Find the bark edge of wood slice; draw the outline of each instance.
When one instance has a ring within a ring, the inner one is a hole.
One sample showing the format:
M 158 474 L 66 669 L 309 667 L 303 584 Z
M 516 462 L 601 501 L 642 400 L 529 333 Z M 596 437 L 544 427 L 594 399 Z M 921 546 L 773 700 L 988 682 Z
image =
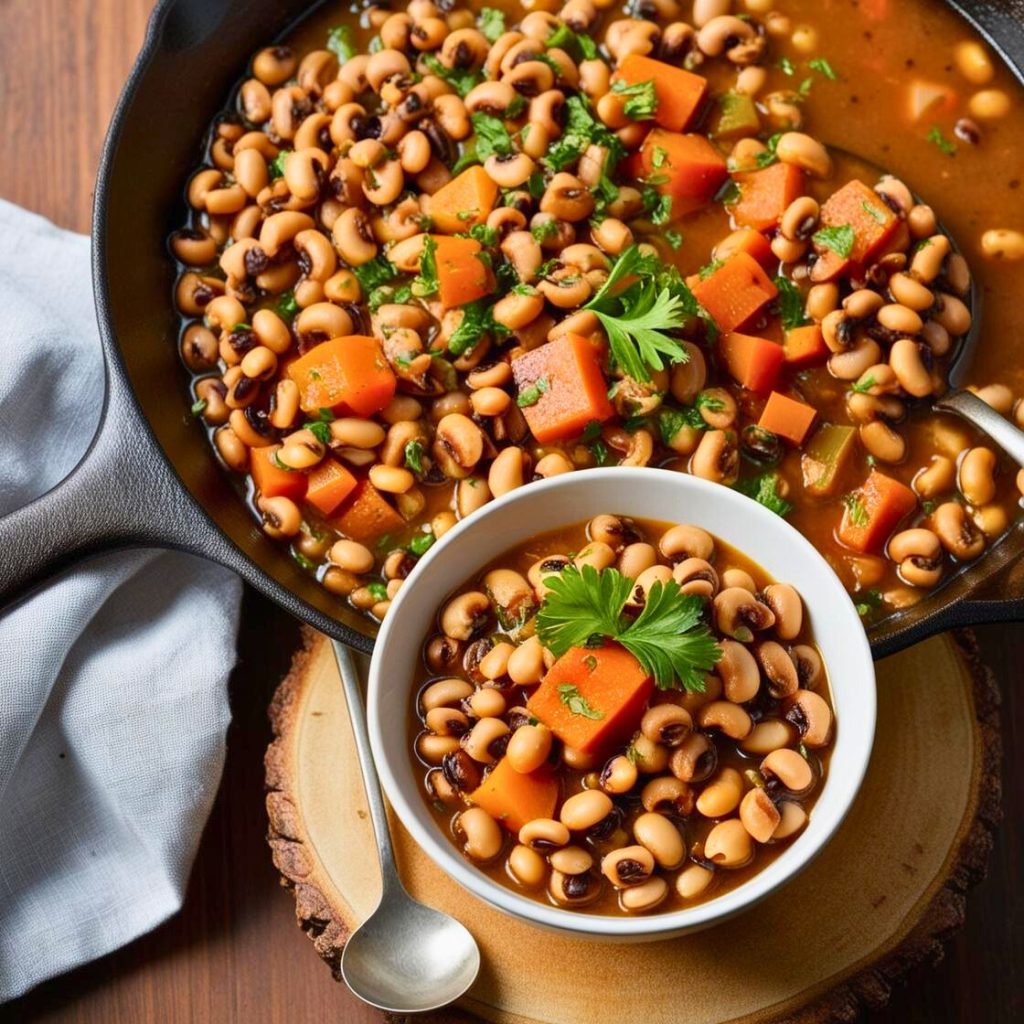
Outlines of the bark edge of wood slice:
M 611 945 L 566 937 L 516 922 L 466 893 L 434 866 L 392 817 L 400 868 L 413 896 L 454 912 L 479 939 L 485 968 L 463 1005 L 416 1019 L 432 1024 L 460 1024 L 481 1019 L 509 1024 L 573 1023 L 613 1017 L 623 1024 L 687 1024 L 689 1020 L 738 1024 L 816 1024 L 854 1020 L 858 1011 L 885 1005 L 893 987 L 917 965 L 940 960 L 945 942 L 963 925 L 967 893 L 983 876 L 1001 814 L 999 691 L 968 630 L 933 639 L 879 663 L 879 721 L 872 763 L 857 802 L 832 842 L 804 872 L 765 902 L 728 922 L 692 936 L 649 944 Z M 283 885 L 294 895 L 298 923 L 336 978 L 346 936 L 374 906 L 379 894 L 377 863 L 346 711 L 329 641 L 306 627 L 302 643 L 268 710 L 275 738 L 265 754 L 269 843 Z M 575 962 L 594 978 L 596 961 L 603 984 L 591 987 L 563 984 Z M 896 721 L 911 711 L 921 720 L 916 731 L 901 731 Z M 658 979 L 658 962 L 671 967 L 654 993 L 638 978 Z M 683 1006 L 672 998 L 688 965 L 687 998 Z M 929 767 L 921 776 L 889 773 L 889 767 Z M 871 799 L 881 800 L 891 813 L 873 816 Z M 773 935 L 773 956 L 764 957 L 763 934 Z

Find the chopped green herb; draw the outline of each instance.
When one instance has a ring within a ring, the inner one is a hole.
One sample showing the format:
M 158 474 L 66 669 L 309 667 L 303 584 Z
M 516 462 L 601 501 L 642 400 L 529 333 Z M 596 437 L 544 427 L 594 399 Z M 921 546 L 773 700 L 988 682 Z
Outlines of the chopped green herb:
M 634 743 L 631 742 L 625 751 L 624 755 L 631 764 L 636 765 L 639 759 L 639 754 Z
M 422 442 L 416 438 L 407 442 L 404 451 L 404 460 L 406 467 L 418 475 L 423 472 L 423 467 L 422 458 L 424 452 Z
M 531 385 L 522 390 L 517 398 L 517 406 L 521 408 L 526 408 L 535 405 L 540 399 L 541 395 L 547 392 L 550 386 L 549 381 L 543 377 L 538 379 Z
M 774 280 L 778 293 L 777 303 L 783 328 L 789 330 L 802 326 L 810 322 L 806 314 L 804 297 L 797 285 L 792 280 L 780 274 Z
M 206 409 L 208 404 L 207 400 L 201 399 L 193 403 L 191 407 L 191 413 L 194 417 L 198 417 L 202 415 Z
M 709 278 L 723 266 L 724 261 L 720 259 L 715 259 L 699 269 L 698 276 L 701 281 L 705 281 Z
M 478 112 L 471 115 L 474 134 L 472 140 L 452 169 L 455 175 L 466 167 L 475 163 L 482 163 L 491 155 L 506 156 L 513 152 L 513 139 L 506 127 L 504 120 L 488 113 Z
M 425 65 L 432 73 L 447 83 L 457 92 L 460 97 L 464 97 L 474 88 L 483 81 L 483 77 L 479 72 L 466 70 L 449 68 L 444 64 L 433 53 L 426 53 L 421 58 Z
M 740 186 L 734 179 L 730 177 L 725 182 L 714 198 L 718 202 L 726 206 L 731 206 L 738 202 L 742 196 L 742 192 Z
M 410 552 L 414 555 L 418 557 L 422 556 L 436 542 L 436 538 L 432 530 L 427 532 L 421 532 L 415 535 L 410 542 L 408 547 Z
M 582 444 L 589 444 L 597 439 L 601 435 L 602 429 L 602 424 L 596 420 L 591 420 L 586 425 L 580 437 Z
M 653 80 L 630 84 L 620 79 L 612 85 L 612 92 L 626 98 L 622 108 L 625 115 L 634 120 L 648 120 L 653 118 L 657 108 L 657 99 Z
M 946 138 L 939 127 L 936 125 L 931 128 L 926 139 L 933 144 L 943 153 L 948 156 L 954 156 L 957 151 L 957 145 L 952 141 Z
M 482 8 L 478 17 L 478 27 L 481 32 L 490 43 L 494 43 L 506 30 L 506 21 L 504 11 L 492 8 Z
M 721 412 L 725 407 L 725 403 L 723 399 L 709 395 L 705 392 L 702 392 L 695 397 L 694 406 L 695 409 L 706 409 L 711 412 Z
M 285 161 L 292 151 L 290 150 L 282 150 L 267 164 L 270 181 L 273 181 L 283 176 Z
M 707 425 L 695 407 L 685 407 L 678 409 L 663 406 L 658 412 L 658 424 L 663 443 L 670 446 L 677 435 L 682 429 L 687 428 L 702 430 Z
M 551 240 L 557 236 L 559 232 L 558 220 L 554 219 L 541 222 L 531 227 L 530 231 L 535 240 L 542 244 L 547 241 Z
M 931 515 L 935 510 L 937 506 L 936 502 L 932 500 L 926 500 L 921 503 L 921 508 L 925 515 Z
M 812 77 L 807 77 L 801 81 L 798 88 L 798 92 L 801 97 L 805 97 L 809 95 L 813 86 L 814 81 Z
M 793 76 L 795 72 L 794 66 L 791 60 L 787 57 L 783 56 L 778 60 L 777 65 L 786 76 Z
M 571 714 L 594 720 L 600 720 L 605 717 L 603 712 L 593 708 L 581 694 L 576 686 L 572 684 L 562 684 L 557 687 L 560 701 L 567 706 Z
M 604 466 L 608 464 L 610 460 L 609 453 L 607 448 L 603 441 L 597 440 L 590 446 L 590 450 L 595 460 L 597 466 Z
M 851 388 L 852 392 L 859 394 L 867 394 L 871 388 L 875 386 L 877 382 L 874 375 L 869 375 L 864 380 L 855 382 Z
M 655 146 L 652 151 L 651 158 L 651 164 L 654 169 L 659 169 L 664 166 L 668 158 L 667 152 L 663 147 Z
M 300 552 L 294 549 L 292 549 L 290 553 L 294 561 L 302 568 L 307 571 L 316 571 L 316 564 Z
M 654 675 L 657 686 L 662 689 L 680 686 L 686 690 L 699 692 L 704 690 L 704 674 L 713 668 L 721 653 L 713 637 L 702 622 L 703 602 L 699 597 L 683 594 L 675 582 L 654 582 L 641 613 L 633 620 L 623 614 L 635 582 L 611 567 L 599 572 L 587 564 L 580 569 L 569 564 L 559 575 L 545 578 L 548 590 L 536 619 L 537 633 L 543 644 L 560 657 L 573 646 L 585 646 L 594 636 L 614 640 L 630 651 L 647 671 Z
M 291 321 L 297 313 L 299 308 L 293 290 L 287 290 L 281 294 L 275 308 L 275 313 L 287 322 Z
M 775 163 L 778 159 L 776 151 L 778 143 L 782 136 L 782 133 L 776 133 L 769 138 L 765 143 L 766 147 L 765 151 L 759 153 L 755 159 L 755 164 L 758 169 L 762 169 Z
M 584 60 L 592 60 L 598 57 L 597 45 L 589 36 L 577 33 L 562 22 L 547 39 L 545 43 L 547 48 L 559 48 L 564 50 L 577 61 Z
M 882 595 L 880 591 L 876 589 L 871 589 L 860 595 L 861 599 L 856 605 L 856 609 L 859 615 L 863 617 L 869 615 L 882 605 Z
M 322 445 L 329 445 L 332 439 L 332 436 L 329 424 L 322 421 L 312 421 L 304 424 L 305 429 L 308 429 L 317 439 Z
M 837 79 L 837 74 L 829 62 L 823 58 L 814 58 L 807 63 L 811 69 L 820 73 L 828 79 L 833 81 Z
M 367 590 L 376 601 L 382 601 L 387 599 L 387 587 L 383 582 L 376 581 L 369 583 L 366 587 Z
M 420 274 L 414 279 L 412 286 L 412 293 L 418 297 L 425 297 L 435 294 L 439 287 L 437 274 L 436 259 L 437 242 L 428 234 L 424 239 L 419 261 Z
M 392 281 L 398 276 L 398 270 L 385 256 L 379 255 L 372 260 L 352 268 L 352 272 L 358 280 L 363 293 L 367 295 L 375 289 Z
M 781 517 L 785 517 L 792 509 L 793 505 L 781 497 L 778 492 L 780 478 L 777 473 L 771 472 L 752 479 L 741 481 L 736 485 L 736 489 Z
M 683 243 L 683 237 L 679 231 L 669 229 L 663 232 L 663 237 L 672 250 L 679 250 Z
M 449 338 L 447 348 L 449 353 L 457 357 L 470 352 L 486 334 L 495 332 L 499 327 L 493 319 L 491 307 L 486 306 L 482 300 L 477 300 L 462 307 L 463 315 L 458 325 Z
M 584 665 L 587 669 L 588 672 L 592 673 L 596 670 L 598 663 L 596 657 L 592 655 L 589 655 L 584 658 Z
M 855 241 L 855 231 L 848 223 L 843 225 L 822 228 L 811 237 L 814 244 L 822 248 L 827 248 L 845 259 L 852 253 Z
M 339 62 L 343 64 L 351 59 L 357 51 L 352 34 L 352 29 L 350 25 L 339 25 L 328 29 L 326 47 L 339 58 Z
M 884 224 L 885 222 L 885 218 L 882 212 L 871 204 L 866 201 L 862 200 L 861 205 L 863 211 L 873 218 L 877 223 Z
M 615 134 L 591 115 L 587 100 L 579 94 L 569 96 L 565 103 L 565 126 L 560 137 L 549 149 L 542 162 L 553 171 L 560 171 L 576 162 L 590 144 L 596 144 L 604 147 L 608 150 L 604 170 L 605 177 L 611 173 L 625 152 L 621 142 Z
M 648 184 L 642 191 L 641 196 L 644 209 L 653 225 L 661 225 L 667 223 L 672 219 L 673 204 L 671 195 L 659 193 L 655 188 Z
M 489 247 L 496 245 L 499 237 L 497 229 L 484 224 L 476 224 L 471 228 L 469 233 L 470 237 L 480 242 L 482 246 Z
M 870 520 L 870 518 L 861 498 L 858 494 L 848 494 L 843 498 L 843 502 L 850 520 L 853 525 L 859 527 L 866 526 Z

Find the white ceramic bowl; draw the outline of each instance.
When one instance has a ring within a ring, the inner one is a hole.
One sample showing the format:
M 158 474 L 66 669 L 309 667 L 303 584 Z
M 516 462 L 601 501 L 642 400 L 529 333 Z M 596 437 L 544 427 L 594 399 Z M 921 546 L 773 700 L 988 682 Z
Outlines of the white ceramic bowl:
M 377 640 L 370 670 L 368 713 L 372 749 L 384 789 L 397 815 L 424 851 L 449 875 L 482 900 L 526 921 L 580 935 L 622 941 L 663 938 L 706 927 L 750 907 L 800 872 L 819 853 L 841 823 L 856 796 L 869 761 L 875 728 L 876 692 L 872 658 L 861 621 L 837 577 L 811 544 L 784 520 L 728 488 L 679 473 L 655 469 L 611 468 L 562 475 L 521 488 L 491 503 L 449 532 L 424 556 L 394 600 Z M 447 596 L 497 555 L 540 533 L 585 521 L 599 512 L 700 525 L 746 554 L 776 579 L 793 584 L 802 596 L 830 677 L 837 725 L 828 776 L 814 806 L 808 826 L 780 857 L 739 887 L 690 909 L 628 917 L 562 910 L 495 883 L 464 858 L 441 831 L 422 797 L 422 774 L 412 770 L 406 725 L 424 639 L 435 631 L 437 610 Z

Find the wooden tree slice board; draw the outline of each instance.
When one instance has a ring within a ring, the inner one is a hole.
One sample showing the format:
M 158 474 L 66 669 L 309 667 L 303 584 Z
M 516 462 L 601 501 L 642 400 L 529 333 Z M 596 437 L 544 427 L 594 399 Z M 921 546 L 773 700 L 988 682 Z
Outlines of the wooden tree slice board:
M 460 1007 L 430 1016 L 430 1024 L 482 1019 L 507 1024 L 587 1024 L 608 1019 L 623 1024 L 695 1024 L 850 1020 L 860 1007 L 885 1004 L 891 985 L 916 964 L 941 957 L 941 943 L 962 923 L 967 889 L 981 877 L 999 814 L 998 694 L 986 670 L 978 662 L 970 635 L 939 637 L 878 664 L 879 716 L 875 750 L 864 787 L 842 828 L 818 859 L 788 886 L 745 914 L 698 934 L 662 942 L 628 945 L 588 942 L 533 928 L 499 913 L 462 890 L 422 853 L 403 829 L 392 822 L 402 877 L 415 897 L 450 912 L 471 930 L 481 945 L 483 965 L 478 981 Z M 266 753 L 269 842 L 284 884 L 293 889 L 299 922 L 335 974 L 346 936 L 374 907 L 381 892 L 376 857 L 343 696 L 329 641 L 310 631 L 270 709 L 276 738 Z

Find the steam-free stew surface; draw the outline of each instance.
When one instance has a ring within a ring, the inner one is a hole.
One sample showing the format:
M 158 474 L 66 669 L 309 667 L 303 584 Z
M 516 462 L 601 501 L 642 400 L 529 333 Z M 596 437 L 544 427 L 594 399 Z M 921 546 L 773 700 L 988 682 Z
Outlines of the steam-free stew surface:
M 680 410 L 704 429 L 721 387 L 739 408 L 733 424 L 735 468 L 721 478 L 760 495 L 809 537 L 833 564 L 866 617 L 905 606 L 979 553 L 1020 513 L 1014 467 L 984 449 L 993 447 L 957 419 L 930 412 L 928 399 L 905 401 L 899 415 L 885 414 L 865 432 L 865 414 L 853 415 L 850 403 L 886 390 L 867 372 L 854 380 L 837 378 L 827 356 L 784 370 L 773 386 L 814 409 L 814 423 L 797 444 L 783 440 L 760 465 L 739 454 L 739 429 L 760 423 L 767 395 L 741 386 L 727 362 L 727 345 L 695 333 L 684 331 L 707 360 L 708 375 L 697 398 L 655 376 L 653 392 L 665 394 L 659 409 L 649 400 L 632 409 L 621 394 L 603 425 L 590 422 L 574 436 L 545 443 L 504 421 L 519 420 L 544 398 L 536 379 L 498 384 L 513 408 L 498 417 L 469 403 L 468 368 L 515 356 L 545 340 L 520 329 L 486 343 L 434 378 L 449 393 L 419 400 L 421 432 L 391 467 L 411 472 L 415 482 L 385 472 L 382 495 L 364 482 L 369 468 L 386 457 L 387 444 L 364 436 L 361 449 L 317 426 L 332 445 L 330 480 L 318 479 L 318 503 L 299 501 L 309 470 L 270 464 L 277 460 L 248 446 L 263 439 L 223 426 L 230 408 L 210 394 L 212 362 L 193 359 L 197 404 L 229 466 L 244 472 L 260 460 L 263 472 L 249 479 L 249 494 L 274 536 L 282 536 L 297 557 L 343 599 L 378 617 L 386 613 L 388 598 L 430 540 L 496 492 L 547 472 L 629 460 L 703 473 L 686 444 L 661 444 Z M 913 0 L 826 0 L 764 4 L 754 1 L 730 6 L 759 25 L 767 44 L 757 63 L 767 74 L 757 91 L 760 141 L 793 126 L 777 108 L 795 96 L 800 131 L 889 169 L 928 202 L 967 258 L 983 311 L 981 338 L 969 380 L 1007 415 L 1022 416 L 1024 316 L 1014 294 L 1024 252 L 1020 141 L 1024 136 L 1024 107 L 1020 86 L 963 21 L 942 4 Z M 627 217 L 634 242 L 650 244 L 686 276 L 715 269 L 715 249 L 731 229 L 729 196 L 721 194 L 691 213 L 675 209 L 664 224 Z M 448 411 L 467 412 L 484 428 L 484 455 L 468 469 L 446 474 L 433 454 L 434 427 Z M 352 52 L 362 52 L 378 34 L 383 14 L 332 9 L 310 21 L 290 40 L 298 57 L 323 46 L 331 28 L 349 25 Z M 808 487 L 825 441 L 827 424 L 847 429 L 849 444 L 826 494 Z M 861 164 L 836 156 L 828 180 L 806 177 L 805 191 L 822 201 L 852 177 L 877 184 Z M 914 496 L 888 485 L 885 530 L 866 539 L 857 523 L 871 515 L 878 488 L 866 482 L 873 471 L 912 488 Z M 743 69 L 721 56 L 690 66 L 707 80 L 712 98 L 733 90 Z M 426 300 L 433 326 L 419 332 L 440 355 L 434 370 L 445 367 L 444 340 L 453 324 Z M 771 307 L 742 332 L 777 342 L 783 335 Z M 953 539 L 951 545 L 917 534 L 894 550 L 885 548 L 888 535 L 917 526 Z M 244 304 L 247 319 L 261 305 L 280 308 L 282 294 L 273 283 Z M 374 564 L 366 568 L 363 552 L 328 557 L 339 535 L 369 547 Z M 194 221 L 200 229 L 234 230 L 234 218 L 198 210 Z M 281 354 L 279 372 L 324 336 L 313 331 Z M 769 277 L 780 271 L 806 294 L 809 283 L 796 266 L 768 259 Z M 284 308 L 293 313 L 305 279 L 285 272 Z M 250 403 L 254 417 L 273 410 L 274 376 Z M 688 131 L 715 134 L 718 115 L 714 101 Z M 685 2 L 656 20 L 664 31 L 695 13 Z M 276 444 L 320 413 L 312 409 L 271 434 Z M 586 32 L 599 41 L 621 12 L 614 6 Z M 627 155 L 614 177 L 617 185 L 641 185 Z M 964 486 L 956 463 L 973 447 L 970 475 L 980 486 Z M 525 15 L 517 4 L 493 3 L 511 27 Z M 356 333 L 371 329 L 365 304 L 350 307 Z M 735 162 L 738 140 L 718 136 L 711 144 Z M 395 419 L 385 411 L 367 416 L 370 423 L 391 431 Z M 266 128 L 274 151 L 287 151 L 293 143 L 275 135 L 272 123 Z M 391 355 L 400 395 L 415 393 Z M 556 325 L 574 312 L 549 305 L 544 314 Z M 499 472 L 490 463 L 507 446 L 521 449 L 503 461 Z M 623 375 L 604 362 L 605 385 L 615 385 Z M 323 106 L 315 95 L 300 112 L 304 118 Z M 576 4 L 543 7 L 570 18 Z M 651 436 L 650 452 L 632 450 L 645 434 Z M 278 208 L 271 203 L 256 210 L 257 222 Z M 231 162 L 230 140 L 220 152 L 220 166 Z M 244 322 L 236 348 L 252 344 Z M 688 61 L 653 50 L 675 67 Z M 594 392 L 589 409 L 606 415 Z M 777 225 L 767 225 L 765 240 L 777 239 Z M 576 241 L 588 238 L 586 224 L 578 224 Z M 328 220 L 325 206 L 304 207 Z M 609 247 L 609 265 L 623 252 Z M 507 399 L 490 393 L 480 404 Z M 505 294 L 500 283 L 488 303 Z M 328 155 L 334 161 L 350 143 Z M 883 339 L 882 361 L 892 338 Z

